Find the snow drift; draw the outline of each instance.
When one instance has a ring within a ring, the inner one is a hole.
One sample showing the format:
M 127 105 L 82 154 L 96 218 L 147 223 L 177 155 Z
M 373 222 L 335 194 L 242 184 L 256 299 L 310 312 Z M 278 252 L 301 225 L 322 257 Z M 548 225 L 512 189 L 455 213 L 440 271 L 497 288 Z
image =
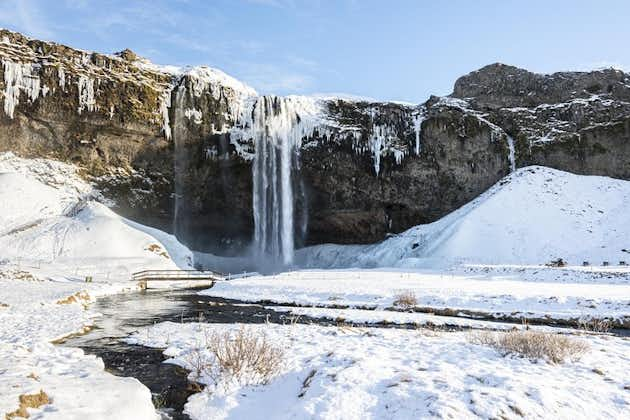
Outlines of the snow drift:
M 26 263 L 49 264 L 67 268 L 90 267 L 124 273 L 145 268 L 190 268 L 192 264 L 192 253 L 172 236 L 163 232 L 128 220 L 117 215 L 98 200 L 100 195 L 76 175 L 76 168 L 70 165 L 44 159 L 31 160 L 18 158 L 11 154 L 0 155 L 0 260 L 18 261 Z
M 401 234 L 374 245 L 360 246 L 320 245 L 299 250 L 297 257 L 299 264 L 308 267 L 332 268 L 355 267 L 373 268 L 378 267 L 398 267 L 405 268 L 442 267 L 465 263 L 494 264 L 542 264 L 561 257 L 570 264 L 581 264 L 585 260 L 599 265 L 605 260 L 613 264 L 630 258 L 630 182 L 605 177 L 576 175 L 544 167 L 534 166 L 520 169 L 505 178 L 476 199 L 434 223 L 414 227 Z

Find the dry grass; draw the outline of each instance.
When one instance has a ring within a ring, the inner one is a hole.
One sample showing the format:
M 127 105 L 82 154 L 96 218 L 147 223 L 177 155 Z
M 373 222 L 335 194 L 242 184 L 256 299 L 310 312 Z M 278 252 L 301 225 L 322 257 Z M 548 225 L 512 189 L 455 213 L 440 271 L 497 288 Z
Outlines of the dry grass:
M 81 291 L 62 299 L 58 300 L 56 303 L 61 305 L 66 304 L 80 303 L 85 307 L 89 303 L 91 299 L 89 294 L 85 291 Z
M 50 400 L 47 394 L 41 389 L 40 392 L 36 394 L 23 394 L 19 396 L 19 402 L 20 404 L 18 409 L 12 412 L 5 415 L 5 419 L 9 420 L 20 417 L 25 418 L 29 418 L 28 408 L 38 408 L 43 405 L 50 403 Z
M 470 341 L 475 344 L 487 345 L 493 347 L 505 355 L 512 354 L 532 359 L 544 359 L 552 363 L 561 363 L 568 359 L 575 360 L 588 350 L 588 345 L 583 341 L 563 335 L 529 330 L 515 330 L 507 332 L 479 332 L 475 333 L 470 336 Z
M 9 270 L 0 271 L 0 279 L 12 280 L 33 281 L 38 281 L 38 279 L 29 272 L 27 271 L 16 269 L 7 269 Z
M 228 385 L 234 383 L 241 385 L 247 385 L 268 384 L 280 371 L 284 358 L 284 351 L 279 347 L 273 345 L 264 332 L 242 327 L 240 329 L 218 333 L 206 334 L 204 347 L 191 351 L 188 361 L 192 367 L 193 374 L 197 380 L 203 377 L 210 378 L 215 385 Z
M 579 322 L 579 328 L 585 332 L 602 333 L 607 333 L 612 329 L 612 325 L 610 321 L 606 319 L 590 319 L 588 320 L 583 320 Z
M 413 291 L 405 291 L 397 295 L 396 294 L 393 304 L 394 306 L 405 309 L 409 309 L 415 307 L 417 304 L 417 299 Z
M 163 257 L 167 259 L 170 259 L 170 257 L 166 251 L 158 244 L 152 243 L 145 248 L 145 250 L 152 252 Z

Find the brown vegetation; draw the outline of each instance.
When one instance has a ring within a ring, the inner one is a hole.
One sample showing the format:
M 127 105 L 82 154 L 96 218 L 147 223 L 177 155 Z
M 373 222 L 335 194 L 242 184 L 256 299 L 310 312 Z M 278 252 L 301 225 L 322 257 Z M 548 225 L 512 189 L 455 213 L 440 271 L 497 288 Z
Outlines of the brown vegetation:
M 170 258 L 167 252 L 158 244 L 152 243 L 145 248 L 145 250 L 152 252 L 163 257 L 167 259 L 171 259 Z
M 409 309 L 415 307 L 417 304 L 417 299 L 415 295 L 412 291 L 405 291 L 395 296 L 393 304 L 394 306 L 399 307 L 403 309 Z
M 588 345 L 583 341 L 569 337 L 565 335 L 527 330 L 515 330 L 507 332 L 479 332 L 471 335 L 470 340 L 472 343 L 486 345 L 493 347 L 505 355 L 511 354 L 532 359 L 545 359 L 552 363 L 561 363 L 567 359 L 576 359 L 588 350 Z
M 605 333 L 610 331 L 612 327 L 611 321 L 604 319 L 590 319 L 588 320 L 583 320 L 579 322 L 579 328 L 586 332 L 601 333 Z
M 0 279 L 13 280 L 35 281 L 39 280 L 29 272 L 23 270 L 15 269 L 8 269 L 10 270 L 0 271 Z
M 12 412 L 5 415 L 5 419 L 9 420 L 20 417 L 25 418 L 29 418 L 28 408 L 38 408 L 43 405 L 50 403 L 50 400 L 47 394 L 41 389 L 40 392 L 36 394 L 23 394 L 19 396 L 19 400 L 20 404 L 18 409 Z
M 80 303 L 85 307 L 91 300 L 90 296 L 87 291 L 79 291 L 74 294 L 67 297 L 59 300 L 55 303 L 60 304 L 67 304 Z
M 193 350 L 190 354 L 188 361 L 191 365 L 195 379 L 206 377 L 211 379 L 215 385 L 232 383 L 236 382 L 242 385 L 266 384 L 279 373 L 284 359 L 284 351 L 279 347 L 274 346 L 263 332 L 243 327 L 237 330 L 206 334 L 204 347 Z

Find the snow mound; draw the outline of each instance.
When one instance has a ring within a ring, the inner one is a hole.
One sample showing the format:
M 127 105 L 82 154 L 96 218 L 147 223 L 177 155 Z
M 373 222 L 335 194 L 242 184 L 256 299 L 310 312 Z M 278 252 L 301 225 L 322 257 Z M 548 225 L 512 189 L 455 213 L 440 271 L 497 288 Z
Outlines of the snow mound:
M 10 156 L 2 155 L 0 159 L 0 260 L 36 264 L 52 264 L 59 267 L 76 269 L 78 267 L 93 268 L 96 274 L 100 269 L 126 273 L 146 268 L 159 269 L 190 268 L 192 264 L 192 253 L 172 236 L 163 232 L 128 220 L 116 214 L 105 205 L 93 199 L 97 195 L 86 182 L 68 175 L 68 165 L 55 166 L 55 162 L 40 159 L 31 161 Z M 44 160 L 48 168 L 47 178 L 37 176 Z M 7 169 L 19 170 L 19 172 L 1 172 Z M 46 179 L 57 179 L 60 182 L 50 182 Z
M 478 198 L 439 220 L 430 224 L 416 226 L 399 235 L 374 245 L 358 246 L 321 245 L 300 250 L 297 257 L 300 264 L 307 267 L 397 267 L 406 268 L 441 267 L 467 263 L 478 264 L 542 264 L 561 257 L 570 264 L 580 264 L 585 260 L 597 265 L 607 260 L 613 264 L 630 258 L 630 182 L 605 177 L 576 175 L 544 167 L 533 166 L 520 169 L 502 180 Z

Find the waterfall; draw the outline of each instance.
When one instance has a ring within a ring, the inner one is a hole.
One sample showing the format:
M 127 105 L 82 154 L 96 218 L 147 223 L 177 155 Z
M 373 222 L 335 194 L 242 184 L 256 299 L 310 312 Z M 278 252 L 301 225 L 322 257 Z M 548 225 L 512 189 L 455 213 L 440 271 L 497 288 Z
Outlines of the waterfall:
M 173 137 L 174 151 L 173 157 L 174 187 L 173 234 L 176 236 L 181 235 L 185 223 L 184 200 L 184 182 L 189 165 L 186 148 L 186 140 L 185 113 L 184 106 L 187 94 L 186 86 L 182 84 L 175 90 L 174 95 L 175 99 L 172 113 L 173 117 L 172 126 L 169 120 L 169 111 L 171 103 L 171 99 L 172 89 L 166 92 L 162 100 L 162 104 L 165 104 L 163 112 L 164 120 L 164 131 L 168 138 Z
M 299 151 L 302 139 L 313 135 L 317 122 L 315 117 L 320 111 L 312 101 L 298 97 L 286 97 L 264 96 L 258 99 L 253 107 L 250 125 L 251 135 L 254 141 L 255 154 L 252 168 L 253 190 L 254 243 L 257 256 L 287 265 L 292 264 L 295 245 L 295 204 L 294 193 L 296 188 L 299 197 L 303 197 L 303 184 L 296 179 L 295 175 L 299 169 Z M 306 217 L 303 210 L 300 226 L 300 232 L 305 231 Z
M 516 169 L 515 147 L 513 138 L 509 135 L 507 135 L 508 151 L 508 159 L 510 167 L 510 173 L 514 172 Z

